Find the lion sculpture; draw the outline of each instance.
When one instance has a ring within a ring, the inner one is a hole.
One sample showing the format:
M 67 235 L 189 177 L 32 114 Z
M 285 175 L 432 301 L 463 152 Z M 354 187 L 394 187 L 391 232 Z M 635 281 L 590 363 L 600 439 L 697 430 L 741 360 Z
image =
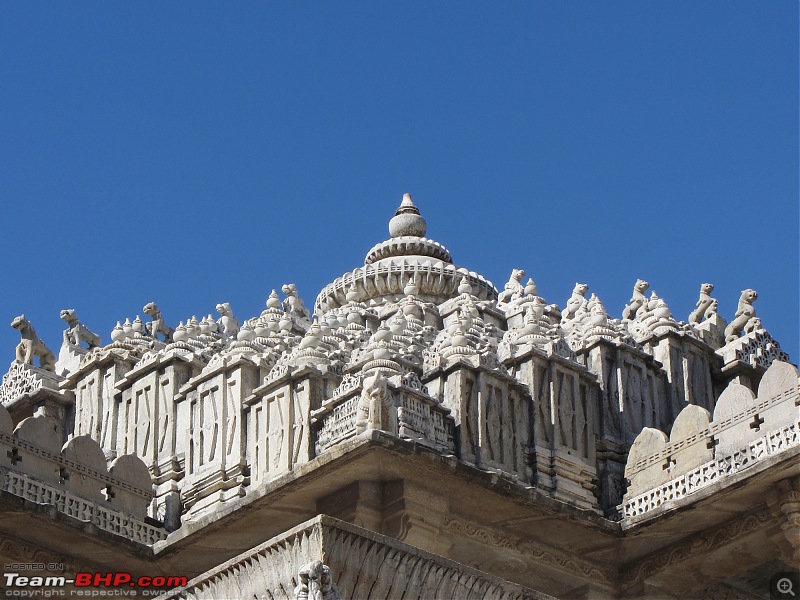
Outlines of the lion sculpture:
M 143 312 L 151 317 L 152 321 L 145 325 L 147 333 L 156 341 L 159 332 L 164 338 L 164 342 L 171 343 L 174 333 L 174 329 L 166 325 L 162 314 L 156 303 L 150 302 L 143 307 Z
M 240 328 L 238 320 L 233 314 L 229 303 L 225 302 L 216 305 L 216 309 L 222 317 L 217 322 L 217 323 L 224 337 L 236 339 Z
M 715 307 L 715 301 L 710 295 L 714 288 L 714 285 L 709 283 L 703 283 L 701 285 L 699 298 L 696 304 L 695 310 L 690 313 L 689 318 L 690 323 L 698 324 L 702 322 L 704 318 L 706 319 L 714 313 L 708 311 L 713 307 Z
M 22 363 L 33 365 L 34 356 L 38 356 L 41 369 L 49 371 L 55 371 L 56 358 L 53 352 L 47 348 L 43 341 L 39 338 L 30 322 L 26 319 L 24 315 L 20 315 L 11 322 L 11 327 L 18 330 L 21 335 L 21 340 L 16 349 L 16 360 Z
M 524 295 L 524 286 L 520 283 L 525 274 L 524 270 L 518 269 L 513 269 L 509 281 L 505 284 L 504 289 L 498 296 L 498 304 L 506 304 Z
M 742 332 L 749 333 L 761 328 L 761 320 L 757 318 L 753 304 L 758 299 L 758 294 L 755 290 L 747 289 L 741 292 L 737 310 L 734 320 L 729 324 L 725 330 L 725 342 L 728 343 L 737 340 Z
M 588 284 L 576 283 L 571 296 L 568 300 L 564 311 L 562 314 L 562 322 L 573 319 L 579 310 L 584 304 L 586 302 L 585 295 L 589 288 Z
M 79 320 L 74 309 L 65 309 L 60 312 L 60 318 L 66 322 L 69 328 L 63 331 L 63 339 L 64 343 L 74 346 L 80 346 L 82 341 L 86 343 L 89 349 L 101 346 L 101 340 L 100 336 L 90 330 L 84 325 Z
M 622 316 L 623 320 L 630 320 L 634 319 L 641 308 L 647 304 L 647 299 L 644 294 L 649 287 L 649 283 L 643 280 L 638 279 L 633 289 L 632 297 L 623 311 Z

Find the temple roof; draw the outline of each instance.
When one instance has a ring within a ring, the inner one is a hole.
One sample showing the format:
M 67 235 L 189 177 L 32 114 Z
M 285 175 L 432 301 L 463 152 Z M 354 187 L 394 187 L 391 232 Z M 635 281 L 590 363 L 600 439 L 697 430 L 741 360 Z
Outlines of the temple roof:
M 405 296 L 404 287 L 412 280 L 416 282 L 419 297 L 424 301 L 439 304 L 458 295 L 458 287 L 462 277 L 466 277 L 472 286 L 474 295 L 483 300 L 497 299 L 497 292 L 492 283 L 479 274 L 454 265 L 449 251 L 440 243 L 425 237 L 427 225 L 419 210 L 414 204 L 410 194 L 404 194 L 402 201 L 389 223 L 390 238 L 373 246 L 365 257 L 364 266 L 343 275 L 324 288 L 318 296 L 315 305 L 315 312 L 325 312 L 346 304 L 348 292 L 353 296 L 353 285 L 361 302 L 374 306 L 397 300 Z

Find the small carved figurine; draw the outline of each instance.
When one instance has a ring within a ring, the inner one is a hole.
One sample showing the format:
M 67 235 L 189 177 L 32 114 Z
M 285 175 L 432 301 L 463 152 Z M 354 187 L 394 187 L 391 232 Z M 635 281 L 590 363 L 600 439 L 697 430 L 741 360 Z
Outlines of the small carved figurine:
M 725 342 L 728 343 L 737 340 L 742 332 L 747 333 L 755 331 L 761 327 L 761 321 L 757 318 L 753 304 L 758 298 L 758 293 L 754 290 L 750 289 L 742 290 L 734 320 L 725 328 Z
M 633 289 L 632 297 L 623 311 L 622 316 L 623 320 L 630 320 L 636 317 L 637 311 L 648 301 L 644 294 L 649 287 L 649 283 L 643 280 L 638 279 Z
M 34 356 L 38 356 L 41 369 L 49 371 L 55 371 L 56 358 L 53 352 L 49 350 L 42 340 L 38 336 L 31 323 L 27 320 L 23 314 L 15 318 L 11 323 L 11 327 L 19 331 L 21 335 L 21 340 L 16 349 L 16 361 L 23 363 L 33 365 Z
M 63 333 L 63 339 L 64 343 L 74 346 L 80 346 L 81 342 L 85 341 L 89 349 L 101 346 L 101 340 L 100 336 L 90 330 L 78 319 L 74 309 L 63 309 L 60 313 L 60 318 L 67 323 L 68 327 Z
M 587 284 L 576 283 L 571 296 L 566 303 L 566 307 L 562 315 L 562 322 L 564 321 L 573 319 L 580 308 L 586 301 L 584 296 L 589 287 Z
M 164 342 L 168 343 L 171 342 L 174 331 L 171 327 L 167 326 L 160 310 L 154 302 L 150 302 L 143 307 L 143 312 L 151 317 L 152 321 L 145 325 L 147 333 L 155 340 L 157 340 L 157 334 L 160 333 L 164 336 Z
M 218 328 L 226 338 L 236 339 L 240 329 L 238 320 L 233 314 L 229 303 L 225 302 L 226 303 L 217 304 L 216 309 L 222 317 L 217 322 Z
M 342 600 L 337 587 L 333 580 L 329 567 L 317 560 L 307 564 L 300 568 L 298 574 L 299 584 L 294 591 L 294 596 L 295 600 Z
M 284 284 L 281 288 L 283 292 L 287 296 L 283 303 L 283 310 L 291 314 L 301 321 L 310 321 L 310 313 L 298 295 L 295 283 L 291 283 L 289 284 Z
M 513 269 L 509 280 L 504 287 L 504 291 L 499 294 L 498 299 L 498 304 L 506 304 L 517 298 L 521 298 L 524 294 L 524 286 L 520 283 L 525 274 L 524 270 L 518 269 Z
M 377 370 L 375 374 L 363 380 L 363 386 L 356 413 L 356 432 L 360 433 L 367 430 L 378 429 L 384 429 L 384 423 L 388 417 L 388 411 L 384 405 L 388 394 L 387 379 Z

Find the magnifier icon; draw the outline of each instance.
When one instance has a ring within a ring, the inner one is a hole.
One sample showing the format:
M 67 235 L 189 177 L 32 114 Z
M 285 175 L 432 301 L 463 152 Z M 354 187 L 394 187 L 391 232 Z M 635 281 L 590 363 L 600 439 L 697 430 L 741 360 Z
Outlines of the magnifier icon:
M 791 579 L 787 578 L 780 578 L 777 583 L 777 587 L 778 591 L 782 594 L 788 594 L 795 598 L 796 595 L 793 591 L 793 583 Z

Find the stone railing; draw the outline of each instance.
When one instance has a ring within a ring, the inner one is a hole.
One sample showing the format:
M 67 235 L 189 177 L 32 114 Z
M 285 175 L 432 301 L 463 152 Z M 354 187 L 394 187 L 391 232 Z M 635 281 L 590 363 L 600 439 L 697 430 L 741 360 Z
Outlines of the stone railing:
M 658 429 L 644 428 L 632 445 L 624 475 L 630 483 L 623 505 L 625 517 L 641 515 L 671 501 L 684 497 L 723 478 L 751 467 L 760 461 L 800 445 L 800 388 L 797 368 L 788 363 L 775 360 L 765 373 L 759 386 L 757 398 L 747 387 L 731 382 L 717 402 L 712 421 L 709 412 L 698 406 L 690 405 L 684 408 L 674 422 L 669 438 Z
M 151 545 L 166 538 L 167 532 L 162 528 L 155 527 L 146 523 L 142 520 L 120 511 L 115 510 L 27 476 L 4 468 L 0 468 L 0 477 L 2 477 L 2 489 L 14 495 L 38 504 L 51 505 L 59 512 L 81 521 L 91 523 L 101 529 L 142 544 Z
M 43 415 L 26 418 L 14 429 L 9 412 L 0 406 L 0 490 L 38 504 L 54 506 L 58 512 L 143 544 L 151 544 L 166 537 L 166 531 L 145 523 L 145 518 L 152 495 L 152 481 L 148 469 L 138 457 L 131 455 L 120 456 L 107 465 L 103 451 L 97 443 L 88 436 L 73 437 L 62 447 L 50 419 Z
M 363 381 L 367 376 L 350 377 L 348 386 L 338 388 L 332 398 L 324 402 L 322 407 L 312 412 L 312 421 L 316 429 L 315 453 L 319 454 L 333 446 L 360 433 L 367 428 L 381 429 L 404 439 L 408 439 L 447 452 L 455 452 L 454 423 L 449 409 L 430 396 L 422 384 L 414 385 L 419 379 L 393 375 L 384 380 L 385 389 L 379 394 L 383 400 L 377 401 L 381 406 L 376 407 L 371 396 L 375 390 L 365 390 Z M 382 412 L 381 423 L 364 423 L 373 418 L 375 411 Z
M 377 534 L 326 516 L 321 515 L 236 557 L 224 564 L 190 581 L 185 588 L 173 590 L 160 598 L 210 599 L 263 597 L 281 599 L 322 598 L 326 600 L 340 600 L 344 598 L 405 598 L 409 600 L 420 600 L 431 597 L 431 590 L 436 590 L 436 598 L 482 599 L 491 598 L 500 600 L 547 599 L 551 597 L 421 550 L 388 537 Z
M 626 500 L 623 507 L 624 517 L 633 517 L 641 515 L 658 508 L 666 503 L 678 500 L 715 483 L 726 477 L 742 471 L 767 457 L 782 453 L 791 448 L 800 446 L 800 422 L 770 432 L 741 449 L 724 457 L 712 460 L 666 483 Z

